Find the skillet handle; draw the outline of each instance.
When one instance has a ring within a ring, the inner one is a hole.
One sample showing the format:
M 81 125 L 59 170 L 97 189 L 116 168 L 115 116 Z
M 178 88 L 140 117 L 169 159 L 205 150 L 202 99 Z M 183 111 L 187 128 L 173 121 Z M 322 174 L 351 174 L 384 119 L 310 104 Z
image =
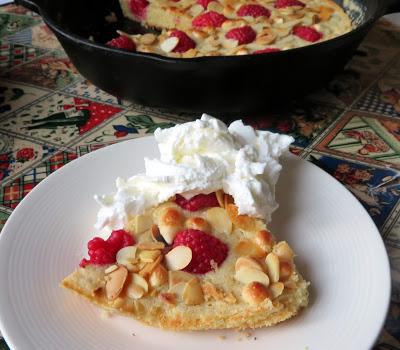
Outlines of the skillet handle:
M 383 3 L 384 13 L 387 14 L 393 13 L 400 12 L 400 0 L 384 0 Z
M 39 13 L 41 12 L 43 0 L 15 0 L 15 2 L 16 4 L 24 7 L 34 12 Z

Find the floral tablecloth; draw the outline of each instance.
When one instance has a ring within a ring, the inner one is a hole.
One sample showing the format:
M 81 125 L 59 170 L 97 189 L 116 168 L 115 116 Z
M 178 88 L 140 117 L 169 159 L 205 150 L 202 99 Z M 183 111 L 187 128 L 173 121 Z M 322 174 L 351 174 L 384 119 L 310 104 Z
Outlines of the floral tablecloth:
M 167 127 L 197 117 L 180 113 L 173 113 L 136 105 L 109 95 L 95 87 L 77 72 L 51 32 L 37 15 L 11 4 L 0 7 L 0 229 L 19 202 L 43 179 L 67 163 L 87 153 L 112 143 L 153 133 L 157 127 Z M 390 310 L 385 325 L 375 349 L 387 350 L 400 349 L 400 96 L 400 27 L 386 20 L 381 20 L 370 33 L 344 71 L 324 88 L 305 99 L 293 102 L 277 113 L 266 113 L 257 117 L 243 117 L 245 121 L 259 128 L 292 135 L 296 140 L 291 150 L 295 154 L 316 164 L 334 176 L 356 196 L 368 211 L 378 227 L 385 242 L 391 263 L 393 287 Z M 9 349 L 0 335 L 0 349 Z

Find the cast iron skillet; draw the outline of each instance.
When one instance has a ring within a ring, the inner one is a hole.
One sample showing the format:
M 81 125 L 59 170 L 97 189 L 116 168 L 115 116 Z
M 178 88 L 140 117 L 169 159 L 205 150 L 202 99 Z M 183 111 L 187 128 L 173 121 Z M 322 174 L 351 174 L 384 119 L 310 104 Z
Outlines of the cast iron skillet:
M 361 10 L 349 13 L 352 18 L 360 22 L 352 32 L 334 39 L 306 47 L 279 52 L 259 55 L 193 58 L 189 59 L 168 58 L 153 54 L 133 53 L 108 47 L 102 44 L 116 36 L 115 29 L 122 28 L 131 32 L 141 32 L 141 27 L 130 24 L 131 28 L 126 28 L 127 22 L 123 20 L 117 0 L 16 0 L 17 3 L 39 13 L 54 32 L 68 55 L 80 73 L 95 85 L 112 94 L 147 106 L 159 107 L 182 112 L 193 112 L 226 113 L 232 115 L 262 111 L 272 104 L 283 103 L 293 97 L 298 97 L 326 83 L 336 72 L 340 71 L 352 56 L 358 46 L 376 20 L 386 13 L 400 11 L 400 0 L 356 0 Z M 116 12 L 120 19 L 120 23 L 108 24 L 104 17 L 112 11 Z M 335 0 L 339 5 L 343 6 L 343 0 Z M 94 38 L 94 42 L 89 40 L 89 36 Z

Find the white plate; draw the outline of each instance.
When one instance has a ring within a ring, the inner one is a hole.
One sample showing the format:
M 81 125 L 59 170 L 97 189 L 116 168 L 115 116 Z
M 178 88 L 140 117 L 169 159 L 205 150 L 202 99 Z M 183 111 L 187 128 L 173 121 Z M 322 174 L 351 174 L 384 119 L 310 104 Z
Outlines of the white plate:
M 310 305 L 298 317 L 274 327 L 254 331 L 252 337 L 239 341 L 240 334 L 234 331 L 221 331 L 174 333 L 144 326 L 133 320 L 121 317 L 102 318 L 99 309 L 71 293 L 58 287 L 59 281 L 75 269 L 84 253 L 86 242 L 95 234 L 93 226 L 98 208 L 92 197 L 96 193 L 112 192 L 116 176 L 128 176 L 143 170 L 143 156 L 157 156 L 154 138 L 145 138 L 117 144 L 89 154 L 72 162 L 47 178 L 28 195 L 11 215 L 0 237 L 0 321 L 1 331 L 12 349 L 107 349 L 192 349 L 238 349 L 250 347 L 254 349 L 317 350 L 341 349 L 362 350 L 372 346 L 383 324 L 389 303 L 390 281 L 388 258 L 381 238 L 373 222 L 358 201 L 336 181 L 314 165 L 290 155 L 286 156 L 277 194 L 281 206 L 273 216 L 273 231 L 282 239 L 288 240 L 298 255 L 296 261 L 301 272 L 312 284 Z M 218 339 L 220 335 L 226 335 L 225 340 Z

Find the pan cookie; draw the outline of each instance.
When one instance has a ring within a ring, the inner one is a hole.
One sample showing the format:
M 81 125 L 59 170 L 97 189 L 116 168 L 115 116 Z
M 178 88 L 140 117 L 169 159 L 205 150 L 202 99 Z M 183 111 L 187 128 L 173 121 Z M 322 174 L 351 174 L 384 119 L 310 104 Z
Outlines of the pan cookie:
M 109 45 L 130 50 L 135 49 L 140 52 L 154 53 L 171 57 L 188 58 L 204 56 L 220 56 L 268 53 L 300 47 L 331 39 L 346 33 L 352 29 L 352 24 L 350 19 L 340 6 L 331 0 L 262 0 L 256 1 L 228 0 L 120 0 L 121 7 L 126 17 L 139 22 L 146 27 L 160 30 L 160 35 L 151 33 L 132 35 L 120 32 L 121 37 L 110 41 Z M 127 37 L 134 43 L 134 48 L 126 42 Z
M 232 328 L 255 328 L 273 325 L 296 315 L 301 308 L 308 305 L 308 284 L 298 272 L 294 263 L 294 253 L 286 241 L 278 242 L 266 228 L 265 221 L 246 215 L 240 215 L 232 197 L 220 190 L 207 195 L 197 195 L 187 200 L 177 196 L 142 215 L 131 217 L 125 230 L 114 231 L 108 239 L 93 238 L 88 245 L 90 259 L 83 259 L 78 269 L 62 281 L 62 286 L 72 290 L 99 306 L 131 317 L 150 325 L 173 330 L 198 330 Z

